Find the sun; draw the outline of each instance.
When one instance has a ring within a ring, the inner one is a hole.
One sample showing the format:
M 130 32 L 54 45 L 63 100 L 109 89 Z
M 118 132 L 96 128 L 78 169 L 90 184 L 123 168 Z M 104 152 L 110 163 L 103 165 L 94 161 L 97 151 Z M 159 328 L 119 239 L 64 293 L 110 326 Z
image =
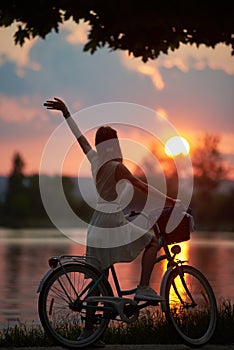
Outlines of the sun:
M 190 151 L 190 146 L 188 142 L 184 137 L 180 136 L 176 136 L 169 138 L 166 142 L 164 149 L 165 153 L 170 157 L 175 157 L 179 155 L 188 155 Z

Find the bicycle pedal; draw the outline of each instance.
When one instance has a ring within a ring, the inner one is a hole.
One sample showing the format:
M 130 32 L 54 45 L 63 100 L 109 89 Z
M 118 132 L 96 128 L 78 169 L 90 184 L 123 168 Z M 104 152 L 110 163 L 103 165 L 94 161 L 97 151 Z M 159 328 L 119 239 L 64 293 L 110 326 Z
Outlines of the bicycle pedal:
M 143 301 L 149 303 L 149 304 L 154 306 L 155 304 L 155 306 L 164 301 L 166 300 L 164 299 L 159 296 L 158 300 L 156 299 L 150 299 L 146 296 L 135 296 L 134 299 L 137 302 Z
M 127 298 L 116 297 L 110 296 L 91 296 L 86 299 L 86 303 L 93 302 L 100 302 L 104 304 L 108 304 L 112 306 L 120 316 L 122 321 L 129 323 L 132 322 L 138 318 L 139 311 L 136 308 L 136 311 L 132 313 L 133 314 L 129 317 L 125 314 L 126 308 L 127 306 L 128 308 L 131 304 L 132 307 L 137 307 L 137 304 L 135 300 Z

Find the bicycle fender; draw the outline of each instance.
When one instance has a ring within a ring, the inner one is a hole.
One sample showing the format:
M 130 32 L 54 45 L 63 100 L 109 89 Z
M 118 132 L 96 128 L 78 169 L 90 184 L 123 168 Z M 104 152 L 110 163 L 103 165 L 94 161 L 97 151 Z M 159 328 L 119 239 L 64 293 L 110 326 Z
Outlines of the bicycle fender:
M 37 290 L 37 293 L 40 293 L 44 284 L 47 279 L 56 269 L 60 267 L 59 265 L 58 267 L 54 268 L 50 268 L 45 274 L 42 278 L 40 282 L 39 283 Z M 74 264 L 74 260 L 70 259 L 68 259 L 62 263 L 64 264 L 62 265 L 66 265 L 65 264 L 73 262 Z
M 37 289 L 37 293 L 40 293 L 44 284 L 46 280 L 54 271 L 55 270 L 51 268 L 51 269 L 48 270 L 45 274 L 40 281 Z
M 59 268 L 61 268 L 61 266 L 66 265 L 70 263 L 84 264 L 88 266 L 89 268 L 91 267 L 94 271 L 94 267 L 91 265 L 85 262 L 77 260 L 75 262 L 74 259 L 65 259 L 67 260 L 63 261 L 62 265 L 59 265 L 55 268 L 50 268 L 45 274 L 40 281 L 37 289 L 37 293 L 40 293 L 44 284 L 47 279 L 53 272 Z M 98 272 L 97 270 L 94 272 Z
M 62 265 L 57 266 L 59 267 L 49 269 L 42 278 L 40 282 L 39 283 L 37 290 L 37 293 L 40 293 L 45 282 L 50 275 L 57 269 L 64 265 L 66 265 L 70 263 L 74 263 L 81 264 L 85 265 L 91 269 L 96 273 L 99 274 L 100 272 L 92 265 L 82 260 L 76 259 L 77 260 L 73 259 L 70 258 L 63 261 Z
M 166 310 L 166 301 L 165 297 L 167 281 L 169 277 L 169 276 L 172 272 L 173 271 L 173 267 L 169 267 L 164 274 L 161 282 L 160 289 L 160 297 L 161 295 L 164 299 L 165 300 L 161 302 L 161 308 L 164 313 Z
M 40 293 L 46 281 L 57 269 L 61 269 L 64 266 L 72 264 L 86 265 L 88 268 L 98 275 L 100 275 L 100 271 L 96 269 L 93 265 L 87 263 L 87 262 L 76 260 L 75 262 L 74 259 L 68 259 L 64 261 L 63 264 L 58 266 L 59 267 L 49 269 L 42 278 L 39 284 L 37 291 L 37 293 Z M 113 295 L 113 292 L 108 280 L 106 278 L 104 282 L 108 290 L 109 294 L 109 295 Z
M 79 258 L 80 257 L 76 257 L 74 258 L 68 258 L 65 260 L 63 260 L 60 266 L 63 266 L 69 264 L 77 264 L 84 265 L 86 266 L 94 272 L 99 275 L 102 272 L 96 268 L 93 264 L 89 263 L 88 262 L 84 260 Z M 57 269 L 59 267 L 58 265 Z

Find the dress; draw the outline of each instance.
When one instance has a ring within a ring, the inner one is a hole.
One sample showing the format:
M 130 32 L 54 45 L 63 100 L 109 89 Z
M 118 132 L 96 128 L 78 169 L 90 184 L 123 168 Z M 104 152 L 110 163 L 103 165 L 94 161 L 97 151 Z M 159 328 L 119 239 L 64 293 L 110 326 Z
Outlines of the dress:
M 91 164 L 92 173 L 96 186 L 98 194 L 98 198 L 96 208 L 89 224 L 87 235 L 87 246 L 86 250 L 87 256 L 91 256 L 96 258 L 95 265 L 98 269 L 103 270 L 118 262 L 129 262 L 135 259 L 140 253 L 150 242 L 154 234 L 152 231 L 141 228 L 130 222 L 126 219 L 122 210 L 124 204 L 131 188 L 126 181 L 121 183 L 116 192 L 116 183 L 115 176 L 116 168 L 120 163 L 117 161 L 110 161 L 103 166 L 97 177 L 99 165 L 98 153 L 92 149 L 87 156 Z

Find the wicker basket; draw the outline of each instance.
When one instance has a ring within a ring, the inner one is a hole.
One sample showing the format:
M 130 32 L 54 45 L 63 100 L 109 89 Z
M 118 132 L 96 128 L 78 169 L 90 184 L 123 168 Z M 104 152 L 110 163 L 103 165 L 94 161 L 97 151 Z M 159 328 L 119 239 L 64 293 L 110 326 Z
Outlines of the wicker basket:
M 157 222 L 161 232 L 163 233 L 165 238 L 168 245 L 181 242 L 186 241 L 190 239 L 191 225 L 191 218 L 192 218 L 190 208 L 185 214 L 182 220 L 178 225 L 172 232 L 168 233 L 165 232 L 166 227 L 170 217 L 172 210 L 172 208 L 165 208 L 162 213 Z

